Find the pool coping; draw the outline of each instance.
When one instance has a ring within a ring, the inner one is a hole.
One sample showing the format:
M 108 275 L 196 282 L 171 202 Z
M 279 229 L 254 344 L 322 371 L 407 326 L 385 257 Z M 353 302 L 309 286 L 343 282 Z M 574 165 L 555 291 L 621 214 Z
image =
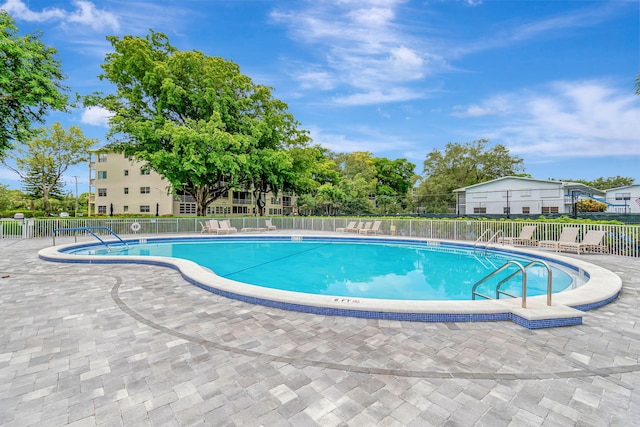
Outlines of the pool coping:
M 225 297 L 276 308 L 318 314 L 404 321 L 442 322 L 497 321 L 510 320 L 529 329 L 533 329 L 581 324 L 583 312 L 607 304 L 616 299 L 622 287 L 622 280 L 613 272 L 585 261 L 552 253 L 504 245 L 490 247 L 491 251 L 521 254 L 571 267 L 583 273 L 588 279 L 586 283 L 577 288 L 553 294 L 552 306 L 546 306 L 546 296 L 527 296 L 527 308 L 521 308 L 521 298 L 514 299 L 465 301 L 420 301 L 356 298 L 307 294 L 261 287 L 219 277 L 213 272 L 191 261 L 167 257 L 151 256 L 107 256 L 73 255 L 63 252 L 72 248 L 95 245 L 95 241 L 47 247 L 39 251 L 38 256 L 45 261 L 73 263 L 112 264 L 120 263 L 154 265 L 172 268 L 178 271 L 186 281 L 208 291 Z M 200 235 L 143 237 L 124 240 L 129 243 L 150 242 L 173 240 L 224 240 L 235 239 L 248 240 L 257 238 L 261 240 L 317 240 L 338 239 L 342 241 L 379 241 L 399 243 L 403 242 L 437 246 L 441 244 L 454 247 L 469 248 L 474 245 L 467 242 L 386 236 L 321 235 L 292 233 L 277 235 L 242 235 L 206 236 Z M 118 241 L 106 241 L 115 245 Z

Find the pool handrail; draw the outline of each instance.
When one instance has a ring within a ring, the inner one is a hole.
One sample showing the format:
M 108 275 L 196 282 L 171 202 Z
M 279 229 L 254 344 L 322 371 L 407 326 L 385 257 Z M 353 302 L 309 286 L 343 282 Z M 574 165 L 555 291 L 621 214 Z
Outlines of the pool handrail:
M 524 266 L 524 273 L 526 276 L 526 270 L 533 266 L 537 264 L 542 264 L 546 268 L 547 272 L 547 306 L 552 306 L 552 272 L 551 268 L 547 262 L 540 260 L 535 260 L 530 262 Z M 496 299 L 499 299 L 499 294 L 502 294 L 517 298 L 517 296 L 507 292 L 500 289 L 502 285 L 522 272 L 518 270 L 499 282 L 496 288 Z M 523 290 L 523 298 L 527 298 Z
M 476 300 L 476 295 L 486 299 L 495 299 L 491 297 L 480 293 L 476 290 L 479 285 L 485 282 L 510 266 L 513 265 L 517 266 L 522 274 L 522 308 L 526 308 L 526 272 L 523 266 L 519 262 L 515 261 L 509 261 L 499 268 L 491 273 L 480 280 L 473 286 L 472 291 L 472 300 Z
M 95 233 L 91 230 L 104 230 L 114 236 L 124 245 L 128 248 L 128 244 L 123 240 L 113 231 L 109 228 L 105 226 L 90 226 L 86 227 L 62 228 L 57 228 L 52 231 L 53 242 L 53 246 L 55 246 L 55 237 L 58 231 L 74 231 L 75 242 L 77 242 L 77 231 L 85 231 L 89 233 L 95 237 L 103 244 L 109 249 L 110 249 L 109 245 Z
M 493 231 L 489 228 L 483 232 L 481 236 L 474 242 L 474 254 L 478 248 L 478 247 L 482 247 L 483 249 L 483 255 L 485 255 L 485 257 L 489 246 L 492 242 L 495 242 L 497 237 L 501 234 L 502 234 L 502 230 L 499 230 L 492 234 L 490 238 L 485 242 L 482 242 L 482 238 L 489 232 Z M 480 244 L 484 243 L 484 245 Z

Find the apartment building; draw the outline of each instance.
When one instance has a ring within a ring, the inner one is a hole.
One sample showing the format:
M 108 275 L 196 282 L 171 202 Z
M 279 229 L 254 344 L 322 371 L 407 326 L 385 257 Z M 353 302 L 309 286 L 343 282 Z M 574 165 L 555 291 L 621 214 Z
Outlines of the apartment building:
M 195 200 L 187 194 L 174 194 L 170 183 L 160 175 L 140 162 L 130 160 L 120 154 L 108 151 L 97 150 L 92 152 L 89 166 L 90 176 L 89 215 L 116 215 L 121 214 L 167 216 L 195 216 L 197 212 Z M 207 207 L 207 215 L 230 216 L 244 216 L 257 214 L 252 192 L 245 189 L 233 189 Z M 265 215 L 290 215 L 295 213 L 294 205 L 295 197 L 287 194 L 280 194 L 276 196 L 269 195 L 265 208 Z
M 605 192 L 580 183 L 544 180 L 522 177 L 509 176 L 453 190 L 456 196 L 457 213 L 461 215 L 474 214 L 532 214 L 536 215 L 553 214 L 573 214 L 574 204 L 581 199 L 587 198 L 604 199 Z
M 635 184 L 606 190 L 605 202 L 608 206 L 607 212 L 618 213 L 640 213 L 640 184 Z

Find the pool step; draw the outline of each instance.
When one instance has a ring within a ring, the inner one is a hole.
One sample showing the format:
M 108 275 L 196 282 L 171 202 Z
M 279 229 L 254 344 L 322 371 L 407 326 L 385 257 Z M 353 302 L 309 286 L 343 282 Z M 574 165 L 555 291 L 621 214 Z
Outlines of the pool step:
M 522 308 L 516 303 L 520 300 L 514 300 L 514 306 L 510 308 L 511 314 L 511 320 L 515 323 L 528 329 L 536 329 L 576 325 L 582 324 L 582 317 L 584 313 L 582 311 L 563 305 L 557 305 L 547 306 L 545 300 L 529 300 L 527 304 L 527 308 Z

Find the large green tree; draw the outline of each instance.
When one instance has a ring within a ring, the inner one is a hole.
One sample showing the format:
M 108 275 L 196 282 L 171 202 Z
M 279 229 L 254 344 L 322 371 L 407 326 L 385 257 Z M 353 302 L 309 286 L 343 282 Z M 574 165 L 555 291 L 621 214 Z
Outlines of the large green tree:
M 52 110 L 65 110 L 68 98 L 65 93 L 66 89 L 61 83 L 64 77 L 55 49 L 47 46 L 41 41 L 39 33 L 20 36 L 11 16 L 4 11 L 0 11 L 0 159 L 13 142 L 23 142 L 29 139 L 33 123 L 43 123 L 46 115 Z
M 34 130 L 34 134 L 30 140 L 7 153 L 5 165 L 19 174 L 26 190 L 34 196 L 42 197 L 45 214 L 49 215 L 51 211 L 50 197 L 61 195 L 63 175 L 69 167 L 89 160 L 89 150 L 98 140 L 85 138 L 80 128 L 73 126 L 67 131 L 57 122 L 50 128 L 43 128 Z M 15 164 L 6 161 L 11 159 Z
M 428 154 L 424 162 L 423 179 L 418 189 L 418 193 L 427 209 L 432 212 L 442 212 L 447 210 L 448 205 L 453 202 L 453 190 L 459 188 L 495 179 L 506 176 L 519 175 L 524 171 L 523 160 L 516 156 L 511 155 L 506 147 L 500 144 L 489 147 L 487 138 L 464 143 L 448 143 L 443 151 L 435 149 Z
M 257 188 L 257 195 L 286 188 L 298 174 L 284 174 L 293 164 L 290 153 L 284 152 L 293 147 L 305 146 L 309 138 L 306 133 L 298 128 L 298 123 L 288 111 L 286 104 L 272 97 L 271 88 L 256 84 L 247 76 L 241 73 L 237 64 L 218 57 L 211 57 L 197 51 L 180 51 L 171 45 L 164 34 L 152 31 L 145 37 L 108 37 L 115 51 L 106 55 L 101 78 L 115 84 L 115 93 L 106 95 L 98 94 L 86 98 L 86 104 L 102 106 L 114 114 L 110 120 L 110 148 L 131 158 L 145 162 L 169 181 L 176 190 L 192 195 L 197 202 L 197 215 L 204 215 L 209 204 L 233 188 Z
M 560 181 L 577 182 L 582 183 L 589 186 L 602 190 L 606 190 L 619 187 L 628 186 L 633 184 L 635 180 L 634 178 L 630 177 L 614 176 L 616 177 L 600 177 L 593 180 L 574 179 L 564 179 Z

